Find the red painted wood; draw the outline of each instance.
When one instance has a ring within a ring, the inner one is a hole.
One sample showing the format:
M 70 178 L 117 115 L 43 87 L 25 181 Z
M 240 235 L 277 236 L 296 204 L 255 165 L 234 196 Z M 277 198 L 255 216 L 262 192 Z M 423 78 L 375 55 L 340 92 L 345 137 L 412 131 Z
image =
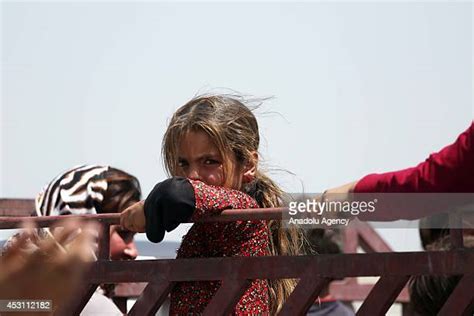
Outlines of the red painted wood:
M 159 280 L 148 283 L 148 284 L 127 315 L 136 315 L 140 316 L 149 315 L 155 315 L 158 310 L 163 303 L 166 299 L 176 282 L 170 282 L 166 280 Z
M 391 248 L 375 230 L 374 228 L 367 223 L 363 222 L 358 222 L 356 226 L 357 232 L 359 237 L 359 241 L 362 248 L 366 253 L 379 252 L 390 252 L 394 251 Z
M 349 283 L 336 282 L 338 281 L 330 283 L 330 293 L 336 300 L 347 301 L 363 301 L 367 297 L 374 286 L 374 284 L 363 284 L 348 282 Z M 409 303 L 409 295 L 408 290 L 405 286 L 396 299 L 396 302 L 405 303 Z
M 249 279 L 299 278 L 300 274 L 310 265 L 314 265 L 316 274 L 335 279 L 343 277 L 370 276 L 397 276 L 431 274 L 431 275 L 460 274 L 474 275 L 474 250 L 468 249 L 445 252 L 416 252 L 394 253 L 355 254 L 333 255 L 261 257 L 205 258 L 185 259 L 95 262 L 92 269 L 89 273 L 90 282 L 99 283 L 110 282 L 114 283 L 127 282 L 146 282 L 169 271 L 169 280 L 178 281 L 221 280 L 228 277 L 229 271 L 235 271 L 239 268 L 239 277 Z
M 14 217 L 23 216 L 29 216 L 36 215 L 35 208 L 35 199 L 8 199 L 2 198 L 4 199 L 0 199 L 0 216 Z
M 58 216 L 36 217 L 0 217 L 0 229 L 9 229 L 20 228 L 25 220 L 32 222 L 38 227 L 48 227 L 54 224 L 67 218 L 73 218 L 81 220 L 94 220 L 102 223 L 115 224 L 119 224 L 120 220 L 120 214 L 114 213 L 107 213 L 109 214 L 86 215 L 64 215 Z
M 452 213 L 454 214 L 450 214 L 449 218 L 450 236 L 452 245 L 457 248 L 461 248 L 464 247 L 463 241 L 462 220 L 462 215 L 457 213 Z
M 324 288 L 328 286 L 330 279 L 328 278 L 315 278 L 311 270 L 303 274 L 298 284 L 284 305 L 279 315 L 284 316 L 305 315 L 307 311 L 315 301 L 319 294 Z
M 128 299 L 125 297 L 116 297 L 116 296 L 112 298 L 112 299 L 115 304 L 123 314 L 127 314 L 127 303 Z
M 465 316 L 474 314 L 474 276 L 463 276 L 449 297 L 440 311 L 438 315 L 443 316 L 460 315 Z
M 79 315 L 80 313 L 88 302 L 93 294 L 97 288 L 98 284 L 83 284 L 77 291 L 69 302 L 61 306 L 54 314 L 56 316 L 60 316 Z
M 355 315 L 366 315 L 370 316 L 381 315 L 385 315 L 385 314 L 393 303 L 400 292 L 408 281 L 410 276 L 382 276 L 373 288 L 369 295 L 359 309 Z
M 222 282 L 221 286 L 204 311 L 203 316 L 210 316 L 221 315 L 223 316 L 231 314 L 236 305 L 250 284 L 250 280 L 241 279 L 237 279 L 225 278 Z
M 221 214 L 215 216 L 211 216 L 200 219 L 195 222 L 224 222 L 240 220 L 260 220 L 281 219 L 283 213 L 289 209 L 287 208 L 268 208 L 264 209 L 260 208 L 261 209 L 232 209 L 223 211 Z M 0 217 L 0 229 L 8 229 L 19 228 L 24 220 L 29 220 L 35 223 L 39 227 L 46 227 L 59 220 L 63 220 L 65 215 L 60 216 L 36 217 L 33 218 L 25 217 L 10 217 L 4 216 Z M 109 214 L 86 215 L 66 215 L 70 218 L 76 218 L 94 220 L 101 222 L 112 224 L 112 225 L 120 223 L 120 214 L 116 213 L 107 213 Z M 11 212 L 13 211 L 9 210 L 7 211 Z
M 472 313 L 473 303 L 474 249 L 463 249 L 446 252 L 414 253 L 387 253 L 392 250 L 376 233 L 371 227 L 364 223 L 358 223 L 361 225 L 346 231 L 345 251 L 355 252 L 359 244 L 367 251 L 384 253 L 306 256 L 294 257 L 235 258 L 217 258 L 114 262 L 108 260 L 107 234 L 103 234 L 100 256 L 103 259 L 91 264 L 91 270 L 84 278 L 90 282 L 66 309 L 59 310 L 57 315 L 67 315 L 78 313 L 85 305 L 99 283 L 134 282 L 147 282 L 161 278 L 168 281 L 164 283 L 154 283 L 141 300 L 147 302 L 145 311 L 156 308 L 168 291 L 166 284 L 172 284 L 179 281 L 206 280 L 222 280 L 228 278 L 230 271 L 238 271 L 241 281 L 229 282 L 215 302 L 216 306 L 230 308 L 236 304 L 224 298 L 232 297 L 232 301 L 239 299 L 239 295 L 232 295 L 242 290 L 242 280 L 256 279 L 299 278 L 301 272 L 312 266 L 312 276 L 304 280 L 321 277 L 328 278 L 339 278 L 365 276 L 382 276 L 365 302 L 369 311 L 380 313 L 388 308 L 398 294 L 398 300 L 406 302 L 408 297 L 406 289 L 397 288 L 404 282 L 399 278 L 405 278 L 409 275 L 465 275 L 442 310 L 445 315 Z M 0 199 L 0 229 L 15 228 L 20 227 L 24 219 L 30 219 L 41 227 L 49 226 L 65 218 L 64 216 L 37 218 L 28 217 L 34 208 L 34 199 Z M 277 219 L 281 217 L 286 208 L 275 208 L 271 209 L 227 210 L 220 215 L 206 218 L 202 221 L 217 222 L 240 220 Z M 348 283 L 339 287 L 340 295 L 335 298 L 345 300 L 363 298 L 372 285 Z M 301 297 L 295 300 L 304 304 L 289 303 L 288 307 L 304 309 L 321 286 L 322 278 L 317 285 L 308 281 L 299 284 L 301 289 L 312 289 L 306 300 Z M 97 221 L 107 225 L 119 224 L 119 214 L 99 214 L 101 215 L 68 216 Z M 457 246 L 462 246 L 462 231 L 451 233 Z M 126 290 L 122 292 L 137 296 L 139 288 L 134 291 Z M 378 295 L 383 295 L 382 299 L 376 299 Z M 368 304 L 375 300 L 378 304 Z M 136 310 L 141 307 L 137 305 Z
M 359 244 L 358 237 L 358 233 L 356 228 L 351 225 L 349 225 L 349 227 L 343 231 L 344 245 L 344 253 L 357 253 L 357 249 Z
M 109 260 L 110 256 L 110 224 L 106 223 L 102 223 L 99 233 L 99 246 L 98 259 L 103 260 Z

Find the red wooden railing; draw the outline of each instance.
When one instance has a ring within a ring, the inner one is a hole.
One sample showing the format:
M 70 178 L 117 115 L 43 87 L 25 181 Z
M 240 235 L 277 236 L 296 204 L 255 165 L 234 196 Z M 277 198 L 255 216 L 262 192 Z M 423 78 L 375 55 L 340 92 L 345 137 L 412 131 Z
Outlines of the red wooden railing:
M 474 250 L 463 248 L 459 232 L 453 231 L 452 236 L 459 247 L 455 250 L 442 252 L 415 252 L 397 253 L 389 252 L 389 247 L 379 240 L 374 239 L 373 231 L 360 228 L 347 229 L 346 250 L 355 248 L 354 238 L 362 240 L 360 245 L 367 250 L 379 249 L 388 251 L 382 253 L 273 257 L 249 257 L 128 261 L 109 261 L 109 226 L 119 222 L 118 214 L 100 214 L 80 217 L 96 220 L 103 226 L 99 247 L 99 260 L 92 263 L 76 298 L 56 313 L 60 315 L 79 314 L 99 284 L 110 283 L 148 282 L 147 285 L 128 314 L 133 315 L 153 315 L 165 300 L 176 282 L 206 280 L 223 280 L 223 284 L 205 310 L 204 315 L 226 315 L 230 312 L 252 279 L 268 279 L 291 278 L 300 279 L 299 283 L 281 311 L 279 315 L 297 315 L 304 314 L 330 280 L 352 277 L 381 276 L 378 281 L 368 294 L 358 311 L 357 315 L 384 315 L 396 299 L 406 302 L 406 292 L 402 292 L 410 276 L 419 275 L 458 275 L 462 276 L 457 286 L 444 305 L 439 315 L 471 315 L 474 310 Z M 266 219 L 280 218 L 285 208 L 275 209 L 227 210 L 220 215 L 208 218 L 205 221 L 221 221 Z M 25 218 L 19 217 L 0 217 L 0 229 L 18 228 Z M 65 217 L 33 218 L 38 226 L 46 227 Z M 369 286 L 350 282 L 344 285 L 333 285 L 332 290 L 346 286 L 364 288 L 363 295 L 369 291 Z M 12 214 L 4 200 L 0 205 L 0 215 Z M 17 211 L 27 204 L 16 200 Z

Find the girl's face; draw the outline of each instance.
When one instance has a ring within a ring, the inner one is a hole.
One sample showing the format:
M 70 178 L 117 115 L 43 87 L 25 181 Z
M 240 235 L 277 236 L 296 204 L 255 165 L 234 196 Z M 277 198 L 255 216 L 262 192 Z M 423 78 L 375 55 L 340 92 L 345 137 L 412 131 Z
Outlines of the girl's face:
M 183 176 L 195 180 L 199 180 L 209 185 L 224 186 L 226 182 L 224 175 L 224 161 L 217 147 L 209 136 L 204 131 L 191 131 L 185 134 L 181 140 L 178 150 L 178 176 Z M 243 172 L 242 168 L 234 168 L 233 174 L 229 175 L 231 178 L 231 188 L 236 189 L 240 189 L 242 185 Z M 236 162 L 232 160 L 231 164 L 236 167 Z

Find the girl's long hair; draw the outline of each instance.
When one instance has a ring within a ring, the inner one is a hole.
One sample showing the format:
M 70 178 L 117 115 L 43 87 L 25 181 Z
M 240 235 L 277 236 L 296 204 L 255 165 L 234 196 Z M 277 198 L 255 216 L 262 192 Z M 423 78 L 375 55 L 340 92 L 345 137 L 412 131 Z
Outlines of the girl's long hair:
M 166 171 L 171 175 L 179 175 L 178 148 L 180 141 L 188 132 L 197 130 L 204 131 L 213 140 L 223 159 L 224 177 L 226 182 L 223 186 L 231 187 L 232 175 L 254 158 L 259 146 L 260 139 L 257 121 L 253 113 L 246 105 L 242 97 L 231 95 L 202 95 L 194 98 L 176 111 L 171 120 L 163 139 L 162 152 Z M 284 228 L 281 220 L 270 220 L 268 224 L 270 238 L 268 251 L 270 255 L 300 255 L 304 238 L 301 230 L 294 227 Z M 258 168 L 255 177 L 250 183 L 245 184 L 241 190 L 253 197 L 261 207 L 267 208 L 274 207 L 279 207 L 283 205 L 283 192 L 276 183 Z M 296 280 L 290 279 L 281 279 L 277 280 L 269 280 L 270 311 L 273 315 L 282 308 L 284 302 L 292 292 L 296 284 Z

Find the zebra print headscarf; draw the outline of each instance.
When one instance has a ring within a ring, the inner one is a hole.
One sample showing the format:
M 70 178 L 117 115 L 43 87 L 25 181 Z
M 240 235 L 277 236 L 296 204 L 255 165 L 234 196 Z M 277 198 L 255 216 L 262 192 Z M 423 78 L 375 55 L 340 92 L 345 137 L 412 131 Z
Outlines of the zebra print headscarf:
M 36 198 L 36 211 L 38 216 L 51 216 L 71 214 L 77 215 L 86 214 L 97 214 L 98 210 L 98 206 L 102 203 L 107 187 L 107 182 L 104 176 L 105 172 L 109 171 L 109 166 L 91 165 L 83 165 L 69 170 L 59 175 L 50 182 Z
M 75 215 L 88 214 L 97 214 L 97 208 L 103 200 L 108 184 L 105 178 L 105 173 L 109 170 L 110 166 L 90 165 L 82 165 L 71 169 L 59 175 L 48 184 L 36 198 L 35 205 L 37 216 L 51 216 L 71 214 Z M 37 229 L 37 236 L 33 236 L 33 241 L 25 251 L 32 253 L 37 249 L 35 242 L 36 238 L 43 238 L 48 235 L 52 237 L 49 228 Z M 21 235 L 22 231 L 12 236 L 7 240 L 2 249 L 2 253 L 11 248 Z

